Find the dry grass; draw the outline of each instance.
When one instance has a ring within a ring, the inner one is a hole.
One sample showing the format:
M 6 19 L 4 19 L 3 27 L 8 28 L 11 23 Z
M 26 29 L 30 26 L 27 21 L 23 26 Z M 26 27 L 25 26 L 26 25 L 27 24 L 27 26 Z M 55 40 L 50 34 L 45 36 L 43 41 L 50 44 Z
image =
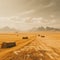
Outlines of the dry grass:
M 17 46 L 12 48 L 6 49 L 2 49 L 0 48 L 0 60 L 41 60 L 39 59 L 46 60 L 60 60 L 60 32 L 45 32 L 41 31 L 43 32 L 34 32 L 28 33 L 30 32 L 18 33 L 8 33 L 2 34 L 1 32 L 0 37 L 0 47 L 2 43 L 3 42 L 12 42 L 13 41 L 17 43 Z M 23 36 L 27 36 L 30 38 L 25 40 L 23 39 L 22 39 Z M 13 52 L 15 52 L 16 50 L 17 54 Z M 46 36 L 44 37 L 40 37 L 42 36 Z M 40 36 L 38 36 L 39 34 Z

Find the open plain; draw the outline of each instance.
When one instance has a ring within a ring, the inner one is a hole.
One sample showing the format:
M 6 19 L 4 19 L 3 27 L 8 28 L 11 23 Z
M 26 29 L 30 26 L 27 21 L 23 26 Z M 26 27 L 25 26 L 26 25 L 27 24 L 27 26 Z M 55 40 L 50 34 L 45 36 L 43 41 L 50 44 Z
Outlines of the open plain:
M 28 32 L 14 33 L 0 33 L 0 60 L 60 60 L 60 32 L 55 32 L 49 31 L 45 32 L 47 31 L 42 31 L 40 32 Z M 16 46 L 11 48 L 1 48 L 3 42 L 8 42 L 6 43 L 11 42 L 16 42 Z M 28 39 L 23 39 L 23 37 L 28 37 Z

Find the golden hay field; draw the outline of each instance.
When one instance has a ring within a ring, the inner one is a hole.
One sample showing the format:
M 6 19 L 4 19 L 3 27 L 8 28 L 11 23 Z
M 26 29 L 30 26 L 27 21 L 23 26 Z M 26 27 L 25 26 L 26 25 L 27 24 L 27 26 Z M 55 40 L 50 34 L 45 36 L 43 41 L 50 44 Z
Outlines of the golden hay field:
M 51 32 L 47 31 L 49 32 L 45 32 L 41 31 L 43 32 L 28 32 L 14 33 L 0 33 L 0 60 L 60 60 L 60 32 Z M 16 44 L 16 47 L 10 48 L 2 48 L 4 49 L 1 48 L 2 42 L 16 42 L 17 46 Z M 22 37 L 25 37 L 28 36 L 28 39 L 22 39 Z M 41 37 L 44 36 L 46 37 Z

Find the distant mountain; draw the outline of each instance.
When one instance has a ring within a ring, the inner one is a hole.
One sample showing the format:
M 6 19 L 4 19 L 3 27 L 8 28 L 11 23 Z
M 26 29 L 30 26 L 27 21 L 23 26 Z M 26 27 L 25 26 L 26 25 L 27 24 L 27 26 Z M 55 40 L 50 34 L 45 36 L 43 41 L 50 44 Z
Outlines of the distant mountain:
M 34 32 L 39 31 L 60 31 L 60 29 L 51 27 L 46 27 L 45 29 L 42 25 L 41 27 L 35 27 L 28 31 L 30 31 Z M 3 33 L 6 32 L 23 32 L 14 28 L 11 28 L 7 26 L 6 27 L 0 28 L 0 33 L 3 32 Z
M 60 31 L 60 29 L 59 28 L 47 27 L 46 28 L 42 27 L 37 27 L 39 28 L 33 28 L 29 31 Z
M 59 28 L 47 27 L 46 26 L 46 30 L 49 31 L 60 31 L 60 29 Z
M 46 29 L 43 27 L 35 27 L 30 30 L 31 31 L 44 31 Z
M 6 27 L 0 28 L 0 32 L 16 32 L 19 31 L 14 28 L 11 28 L 7 26 Z

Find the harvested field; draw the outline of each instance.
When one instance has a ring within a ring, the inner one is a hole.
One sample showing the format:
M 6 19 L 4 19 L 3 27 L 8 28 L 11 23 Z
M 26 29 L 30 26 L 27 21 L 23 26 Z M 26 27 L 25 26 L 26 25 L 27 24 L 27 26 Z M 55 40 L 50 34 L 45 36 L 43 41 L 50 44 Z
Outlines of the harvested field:
M 0 34 L 0 60 L 60 60 L 60 32 L 45 32 L 41 31 L 43 32 L 32 32 L 28 33 L 30 32 L 18 33 L 19 34 L 15 33 L 10 33 Z M 16 42 L 16 44 L 17 46 L 11 48 L 7 48 L 5 49 L 3 48 L 2 50 L 1 46 L 2 42 Z M 22 37 L 30 37 L 27 39 L 22 39 Z M 41 37 L 42 36 L 44 37 Z

